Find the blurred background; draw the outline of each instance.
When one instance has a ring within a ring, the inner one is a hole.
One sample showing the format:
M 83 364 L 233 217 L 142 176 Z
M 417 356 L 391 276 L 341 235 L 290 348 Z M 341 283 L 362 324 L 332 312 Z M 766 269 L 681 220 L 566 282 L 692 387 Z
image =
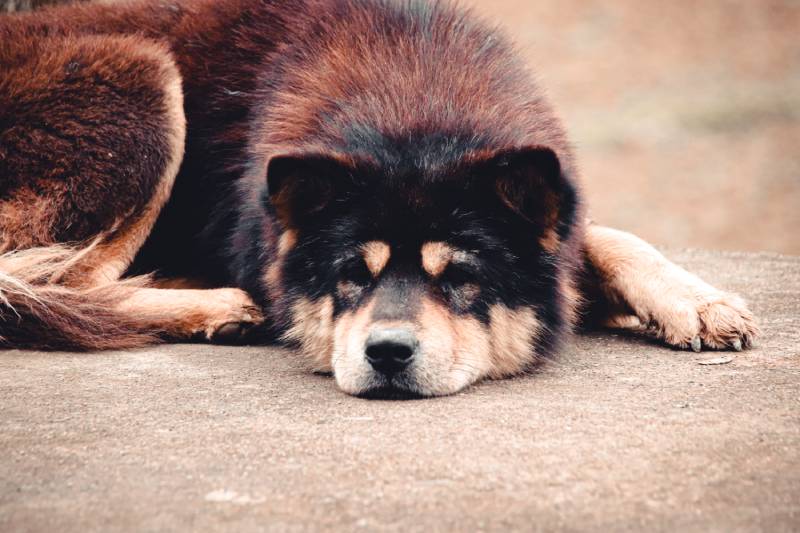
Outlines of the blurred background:
M 800 253 L 800 0 L 514 0 L 461 0 L 506 28 L 519 44 L 566 123 L 577 151 L 591 215 L 597 222 L 631 231 L 660 246 Z M 4 11 L 28 9 L 54 0 L 0 0 Z
M 800 254 L 800 0 L 530 0 L 466 0 L 484 14 L 504 24 L 516 38 L 566 122 L 577 149 L 591 215 L 598 222 L 636 232 L 654 243 L 670 246 L 753 251 L 765 250 Z

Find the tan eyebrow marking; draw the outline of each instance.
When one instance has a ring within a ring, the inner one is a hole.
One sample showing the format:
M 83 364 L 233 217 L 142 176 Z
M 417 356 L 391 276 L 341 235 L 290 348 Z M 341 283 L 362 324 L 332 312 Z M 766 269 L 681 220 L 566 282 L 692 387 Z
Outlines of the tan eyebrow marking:
M 389 261 L 391 254 L 391 250 L 387 242 L 377 241 L 370 241 L 361 246 L 361 250 L 363 254 L 364 260 L 370 273 L 375 277 L 379 276 Z
M 452 247 L 445 243 L 440 241 L 434 242 L 427 242 L 422 245 L 421 249 L 422 265 L 426 272 L 435 278 L 442 274 L 454 256 L 455 251 Z

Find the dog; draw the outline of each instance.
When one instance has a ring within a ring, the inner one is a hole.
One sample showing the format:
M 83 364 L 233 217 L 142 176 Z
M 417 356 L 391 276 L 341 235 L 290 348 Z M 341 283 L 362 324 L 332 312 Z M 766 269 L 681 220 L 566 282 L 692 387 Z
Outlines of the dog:
M 554 355 L 577 323 L 589 322 L 641 332 L 682 350 L 749 348 L 759 329 L 740 297 L 717 290 L 675 265 L 638 237 L 587 221 L 575 160 L 565 130 L 506 35 L 468 11 L 443 2 L 418 0 L 133 0 L 110 4 L 82 4 L 0 17 L 0 335 L 6 347 L 81 350 L 135 347 L 162 341 L 258 342 L 276 340 L 296 348 L 314 371 L 331 372 L 343 392 L 366 397 L 448 395 L 479 381 L 518 375 Z

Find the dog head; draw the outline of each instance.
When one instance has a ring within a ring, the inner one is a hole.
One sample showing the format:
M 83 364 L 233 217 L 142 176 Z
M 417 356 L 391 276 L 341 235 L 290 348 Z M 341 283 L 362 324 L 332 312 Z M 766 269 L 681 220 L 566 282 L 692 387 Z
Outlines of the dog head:
M 335 10 L 315 12 L 314 31 L 298 31 L 290 53 L 285 53 L 259 94 L 263 101 L 251 131 L 251 160 L 246 191 L 263 189 L 260 207 L 242 217 L 240 241 L 265 240 L 266 249 L 249 254 L 250 264 L 263 265 L 258 283 L 248 285 L 270 309 L 284 340 L 297 345 L 317 369 L 332 371 L 341 389 L 358 395 L 407 394 L 436 395 L 453 393 L 482 378 L 517 374 L 552 352 L 571 320 L 576 221 L 580 220 L 570 152 L 562 129 L 504 36 L 445 3 L 425 4 L 334 2 Z
M 482 378 L 507 376 L 524 371 L 552 349 L 570 311 L 565 290 L 569 275 L 560 256 L 569 237 L 576 204 L 575 191 L 563 175 L 556 155 L 550 149 L 534 147 L 466 157 L 454 167 L 424 176 L 418 169 L 405 175 L 391 173 L 371 162 L 317 154 L 276 156 L 269 164 L 267 209 L 273 210 L 282 230 L 275 261 L 266 269 L 265 282 L 285 313 L 284 339 L 299 346 L 319 370 L 332 370 L 339 386 L 346 392 L 361 395 L 413 394 L 436 395 L 453 393 Z

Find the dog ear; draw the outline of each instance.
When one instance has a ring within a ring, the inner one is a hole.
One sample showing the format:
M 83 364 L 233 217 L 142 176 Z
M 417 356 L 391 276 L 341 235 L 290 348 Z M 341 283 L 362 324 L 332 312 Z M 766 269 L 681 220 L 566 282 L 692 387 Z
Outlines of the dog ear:
M 567 238 L 574 224 L 578 203 L 577 192 L 570 178 L 566 175 L 557 155 L 553 150 L 545 147 L 531 147 L 503 152 L 495 155 L 488 161 L 489 171 L 493 178 L 495 191 L 502 204 L 519 216 L 539 228 L 541 244 L 550 251 L 555 251 L 561 241 Z
M 327 155 L 313 154 L 311 155 L 287 155 L 272 157 L 267 168 L 267 188 L 269 199 L 280 221 L 287 227 L 295 227 L 321 212 L 334 200 L 337 189 L 341 188 L 350 175 L 350 170 L 342 161 Z

